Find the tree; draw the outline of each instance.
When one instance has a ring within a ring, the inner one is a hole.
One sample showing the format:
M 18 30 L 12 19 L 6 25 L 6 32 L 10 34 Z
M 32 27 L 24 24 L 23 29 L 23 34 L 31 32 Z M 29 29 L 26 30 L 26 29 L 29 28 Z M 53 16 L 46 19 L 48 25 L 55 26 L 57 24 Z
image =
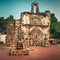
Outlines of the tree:
M 6 27 L 8 22 L 10 21 L 14 21 L 15 20 L 13 16 L 11 15 L 5 19 L 3 18 L 5 17 L 0 17 L 0 32 L 5 34 L 6 32 Z
M 54 23 L 57 23 L 57 17 L 56 19 L 55 14 L 51 14 L 51 21 L 50 32 L 52 35 L 55 31 L 54 26 Z
M 4 31 L 3 30 L 3 27 L 4 23 L 3 25 L 4 17 L 0 17 L 0 32 Z
M 53 35 L 55 36 L 53 37 L 60 38 L 60 22 L 56 22 L 58 23 L 54 23 L 54 27 L 55 33 Z
M 56 19 L 55 14 L 51 14 L 51 23 L 50 30 L 50 34 L 55 38 L 59 38 L 60 36 L 59 37 L 60 33 L 60 22 L 58 22 L 57 17 Z
M 7 20 L 12 21 L 14 20 L 14 18 L 11 14 L 8 18 L 7 16 Z

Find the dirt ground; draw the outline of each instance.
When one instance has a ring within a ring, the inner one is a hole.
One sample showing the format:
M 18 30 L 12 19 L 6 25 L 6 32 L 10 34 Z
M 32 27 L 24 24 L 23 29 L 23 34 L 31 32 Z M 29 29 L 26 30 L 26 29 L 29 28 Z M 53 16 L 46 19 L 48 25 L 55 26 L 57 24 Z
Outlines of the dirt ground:
M 23 56 L 24 55 L 16 56 L 9 56 L 7 51 L 4 51 L 0 50 L 0 60 L 60 60 L 60 45 L 52 45 L 49 47 L 43 47 L 39 46 L 35 47 L 31 47 L 33 50 L 29 52 L 29 55 Z

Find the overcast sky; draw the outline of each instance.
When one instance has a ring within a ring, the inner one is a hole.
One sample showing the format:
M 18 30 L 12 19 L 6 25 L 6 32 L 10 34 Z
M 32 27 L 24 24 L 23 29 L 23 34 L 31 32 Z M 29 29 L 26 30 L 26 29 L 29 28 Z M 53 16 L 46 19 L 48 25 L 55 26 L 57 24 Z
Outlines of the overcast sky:
M 50 10 L 51 13 L 55 13 L 55 15 L 60 22 L 60 0 L 0 0 L 0 17 L 2 17 L 2 16 L 6 18 L 7 17 L 10 15 L 13 15 L 15 19 L 20 19 L 20 16 L 21 12 L 25 12 L 26 11 L 30 12 L 31 10 L 31 3 L 34 2 L 38 2 L 39 6 L 39 11 L 42 12 L 47 11 L 45 10 Z

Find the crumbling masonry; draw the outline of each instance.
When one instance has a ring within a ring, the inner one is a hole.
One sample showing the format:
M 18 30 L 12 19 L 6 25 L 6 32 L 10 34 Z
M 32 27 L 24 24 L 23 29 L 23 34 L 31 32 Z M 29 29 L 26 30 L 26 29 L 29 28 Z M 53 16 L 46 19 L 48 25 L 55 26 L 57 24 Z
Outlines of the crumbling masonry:
M 16 46 L 17 42 L 20 41 L 22 41 L 20 42 L 24 44 L 24 46 L 27 45 L 28 46 L 29 45 L 33 45 L 31 46 L 37 45 L 42 46 L 40 45 L 45 46 L 49 46 L 50 42 L 49 44 L 50 38 L 49 40 L 50 36 L 50 11 L 45 11 L 44 15 L 43 13 L 42 15 L 39 11 L 38 3 L 34 2 L 33 2 L 31 6 L 31 12 L 22 12 L 21 14 L 21 18 L 18 20 L 9 22 L 7 25 L 7 30 L 6 43 L 7 46 L 14 46 L 12 45 Z M 36 13 L 34 13 L 34 6 L 36 6 Z

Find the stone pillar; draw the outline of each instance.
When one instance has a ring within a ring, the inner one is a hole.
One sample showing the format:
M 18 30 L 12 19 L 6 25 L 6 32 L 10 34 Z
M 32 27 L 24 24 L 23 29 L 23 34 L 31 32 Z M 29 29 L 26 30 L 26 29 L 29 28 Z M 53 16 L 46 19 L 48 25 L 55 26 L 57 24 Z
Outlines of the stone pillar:
M 10 47 L 12 46 L 15 34 L 14 36 L 14 21 L 12 21 L 7 24 L 7 28 L 6 33 L 7 31 L 6 41 L 6 45 Z

